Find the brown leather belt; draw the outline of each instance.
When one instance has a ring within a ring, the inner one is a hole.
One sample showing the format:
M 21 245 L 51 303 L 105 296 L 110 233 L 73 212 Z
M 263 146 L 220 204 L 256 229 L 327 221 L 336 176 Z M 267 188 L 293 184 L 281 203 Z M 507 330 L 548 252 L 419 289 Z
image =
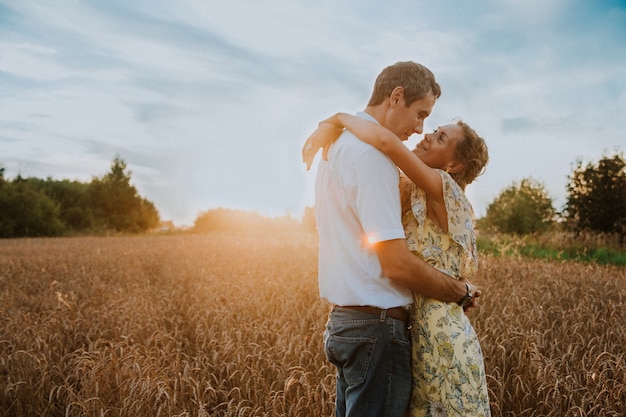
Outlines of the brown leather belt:
M 385 309 L 386 317 L 388 317 L 400 320 L 406 323 L 409 317 L 409 312 L 406 308 L 402 307 L 393 307 L 395 308 Z M 380 317 L 384 309 L 381 309 L 376 307 L 368 306 L 337 306 L 344 308 L 376 315 Z

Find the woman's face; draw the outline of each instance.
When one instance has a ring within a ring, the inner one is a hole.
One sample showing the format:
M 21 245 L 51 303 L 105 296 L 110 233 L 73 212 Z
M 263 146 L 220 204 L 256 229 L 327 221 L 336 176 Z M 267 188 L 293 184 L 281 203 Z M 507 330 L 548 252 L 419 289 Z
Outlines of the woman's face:
M 454 160 L 454 156 L 456 148 L 457 142 L 463 139 L 463 130 L 458 124 L 450 124 L 439 128 L 432 133 L 425 134 L 423 140 L 417 144 L 413 152 L 425 163 L 430 167 L 444 170 L 449 167 Z

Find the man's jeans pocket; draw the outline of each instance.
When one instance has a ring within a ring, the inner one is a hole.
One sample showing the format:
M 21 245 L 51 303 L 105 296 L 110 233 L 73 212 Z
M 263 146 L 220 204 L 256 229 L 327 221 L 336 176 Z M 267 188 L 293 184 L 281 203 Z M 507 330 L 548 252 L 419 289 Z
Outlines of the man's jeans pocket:
M 354 337 L 331 335 L 325 339 L 325 352 L 328 360 L 343 372 L 343 376 L 347 384 L 351 386 L 361 384 L 364 382 L 376 345 L 376 338 Z

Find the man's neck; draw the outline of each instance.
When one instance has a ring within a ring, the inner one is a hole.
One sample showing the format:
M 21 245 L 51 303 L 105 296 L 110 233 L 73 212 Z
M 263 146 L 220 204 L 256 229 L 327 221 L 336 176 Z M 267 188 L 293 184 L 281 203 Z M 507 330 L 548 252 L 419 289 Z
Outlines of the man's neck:
M 368 114 L 378 121 L 379 124 L 384 125 L 383 123 L 385 119 L 384 114 L 385 116 L 385 109 L 383 109 L 383 106 L 367 106 L 364 110 L 364 112 Z

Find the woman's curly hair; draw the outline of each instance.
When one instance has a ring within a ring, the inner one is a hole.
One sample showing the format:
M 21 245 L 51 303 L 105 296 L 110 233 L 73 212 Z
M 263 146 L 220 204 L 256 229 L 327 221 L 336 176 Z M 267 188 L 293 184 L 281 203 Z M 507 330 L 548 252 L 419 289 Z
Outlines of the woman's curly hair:
M 462 163 L 464 167 L 461 171 L 450 174 L 453 178 L 463 189 L 480 175 L 484 172 L 486 166 L 489 159 L 487 146 L 483 138 L 478 135 L 468 124 L 459 119 L 454 122 L 461 127 L 463 131 L 463 140 L 458 142 L 456 146 L 454 159 Z

